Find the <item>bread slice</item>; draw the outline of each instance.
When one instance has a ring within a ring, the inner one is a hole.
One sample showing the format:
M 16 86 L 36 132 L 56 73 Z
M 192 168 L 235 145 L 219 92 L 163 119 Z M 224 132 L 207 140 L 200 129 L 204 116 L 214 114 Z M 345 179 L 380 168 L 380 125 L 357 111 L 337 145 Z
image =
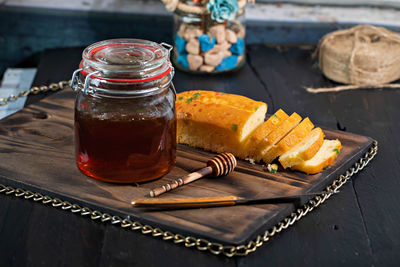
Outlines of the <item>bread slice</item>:
M 340 153 L 341 148 L 342 148 L 340 140 L 324 140 L 324 141 L 321 147 L 314 157 L 306 161 L 304 161 L 299 164 L 292 166 L 291 169 L 298 170 L 304 172 L 308 174 L 315 174 L 320 172 L 332 164 Z
M 265 163 L 271 163 L 273 160 L 286 152 L 294 146 L 301 141 L 310 133 L 314 126 L 312 122 L 307 117 L 275 145 L 272 146 L 269 150 L 265 152 L 262 158 Z
M 274 130 L 268 135 L 266 137 L 262 137 L 258 139 L 258 150 L 256 154 L 254 156 L 254 160 L 259 161 L 262 159 L 264 154 L 271 149 L 271 147 L 281 140 L 281 139 L 289 133 L 292 129 L 298 125 L 301 120 L 301 116 L 294 112 L 292 115 L 285 120 Z
M 303 140 L 290 149 L 279 157 L 279 161 L 285 169 L 294 165 L 300 164 L 302 162 L 311 159 L 318 151 L 322 145 L 324 141 L 324 134 L 321 128 L 317 127 L 310 132 Z
M 244 96 L 207 91 L 195 90 L 197 91 L 188 91 L 178 94 L 176 104 L 177 130 L 177 142 L 217 152 L 230 152 L 236 155 L 243 150 L 242 143 L 255 129 L 263 123 L 267 109 L 267 105 L 263 102 L 255 101 Z
M 254 130 L 246 140 L 245 144 L 245 148 L 244 150 L 248 153 L 245 155 L 239 155 L 243 158 L 248 158 L 253 159 L 257 153 L 259 149 L 260 145 L 260 141 L 262 140 L 278 127 L 280 126 L 282 122 L 286 120 L 289 116 L 281 109 L 280 109 L 270 116 L 271 117 L 260 126 Z

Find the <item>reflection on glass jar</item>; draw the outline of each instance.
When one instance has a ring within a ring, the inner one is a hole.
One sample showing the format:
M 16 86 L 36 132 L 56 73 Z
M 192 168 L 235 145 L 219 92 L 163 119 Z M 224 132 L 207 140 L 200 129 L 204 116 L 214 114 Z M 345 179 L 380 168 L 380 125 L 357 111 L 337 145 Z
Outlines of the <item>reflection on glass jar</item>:
M 198 1 L 186 0 L 175 8 L 174 19 L 174 63 L 179 69 L 186 70 L 193 72 L 214 73 L 224 72 L 236 70 L 244 64 L 245 60 L 245 36 L 244 13 L 243 5 L 233 5 L 238 2 L 235 0 L 210 1 L 206 3 Z M 222 11 L 221 6 L 224 1 L 233 6 L 227 6 L 233 10 L 231 13 Z M 213 2 L 215 6 L 211 5 Z
M 94 44 L 85 49 L 80 67 L 73 79 L 73 89 L 78 90 L 75 105 L 75 135 L 76 161 L 79 168 L 84 174 L 97 179 L 110 182 L 127 183 L 149 181 L 160 177 L 168 172 L 175 164 L 176 144 L 175 96 L 172 82 L 173 70 L 169 61 L 169 51 L 159 44 L 147 41 L 134 39 L 115 39 Z

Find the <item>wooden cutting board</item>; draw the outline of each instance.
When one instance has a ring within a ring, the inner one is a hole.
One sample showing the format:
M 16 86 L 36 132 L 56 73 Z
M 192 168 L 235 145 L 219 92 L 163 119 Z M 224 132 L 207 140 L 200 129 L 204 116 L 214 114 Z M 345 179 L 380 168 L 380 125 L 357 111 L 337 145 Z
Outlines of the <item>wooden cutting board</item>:
M 146 196 L 151 188 L 163 184 L 204 166 L 206 161 L 215 154 L 181 145 L 178 149 L 176 166 L 169 174 L 157 181 L 141 184 L 120 185 L 101 182 L 85 176 L 76 167 L 74 156 L 73 111 L 75 93 L 70 90 L 65 90 L 26 108 L 0 122 L 0 152 L 1 156 L 0 167 L 0 183 L 45 194 L 105 212 L 134 220 L 177 233 L 205 238 L 227 244 L 242 244 L 269 229 L 292 212 L 295 207 L 291 204 L 241 206 L 167 211 L 148 211 L 132 207 L 128 204 L 132 198 L 141 198 Z M 240 160 L 236 170 L 230 176 L 215 179 L 205 178 L 160 196 L 164 198 L 219 196 L 232 195 L 254 198 L 299 194 L 323 190 L 357 161 L 366 152 L 373 142 L 371 138 L 340 131 L 324 130 L 328 139 L 341 139 L 343 148 L 339 157 L 332 167 L 315 176 L 292 171 L 280 171 L 274 174 L 265 171 L 261 165 L 254 165 Z

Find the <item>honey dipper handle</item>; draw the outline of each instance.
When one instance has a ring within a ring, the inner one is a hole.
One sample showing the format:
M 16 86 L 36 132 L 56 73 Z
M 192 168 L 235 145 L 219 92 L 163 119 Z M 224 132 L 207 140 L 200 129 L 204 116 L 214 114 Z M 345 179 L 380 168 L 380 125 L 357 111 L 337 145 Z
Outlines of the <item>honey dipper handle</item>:
M 179 187 L 194 181 L 212 173 L 212 167 L 208 166 L 197 171 L 189 174 L 181 178 L 179 178 L 166 184 L 159 187 L 155 188 L 150 191 L 150 195 L 151 197 L 155 197 Z

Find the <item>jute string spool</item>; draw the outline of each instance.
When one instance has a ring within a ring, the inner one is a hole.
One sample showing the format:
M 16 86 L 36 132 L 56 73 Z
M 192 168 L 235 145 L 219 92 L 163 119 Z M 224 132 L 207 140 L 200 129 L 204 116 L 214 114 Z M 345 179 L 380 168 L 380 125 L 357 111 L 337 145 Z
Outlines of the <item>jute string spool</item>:
M 319 67 L 326 77 L 332 80 L 349 85 L 340 86 L 332 88 L 306 88 L 307 91 L 312 93 L 329 92 L 334 92 L 364 88 L 368 89 L 375 88 L 400 88 L 400 84 L 390 84 L 390 82 L 400 79 L 400 34 L 388 30 L 382 27 L 377 27 L 369 25 L 360 25 L 352 28 L 333 32 L 324 36 L 320 41 L 314 56 L 318 55 L 319 61 Z

